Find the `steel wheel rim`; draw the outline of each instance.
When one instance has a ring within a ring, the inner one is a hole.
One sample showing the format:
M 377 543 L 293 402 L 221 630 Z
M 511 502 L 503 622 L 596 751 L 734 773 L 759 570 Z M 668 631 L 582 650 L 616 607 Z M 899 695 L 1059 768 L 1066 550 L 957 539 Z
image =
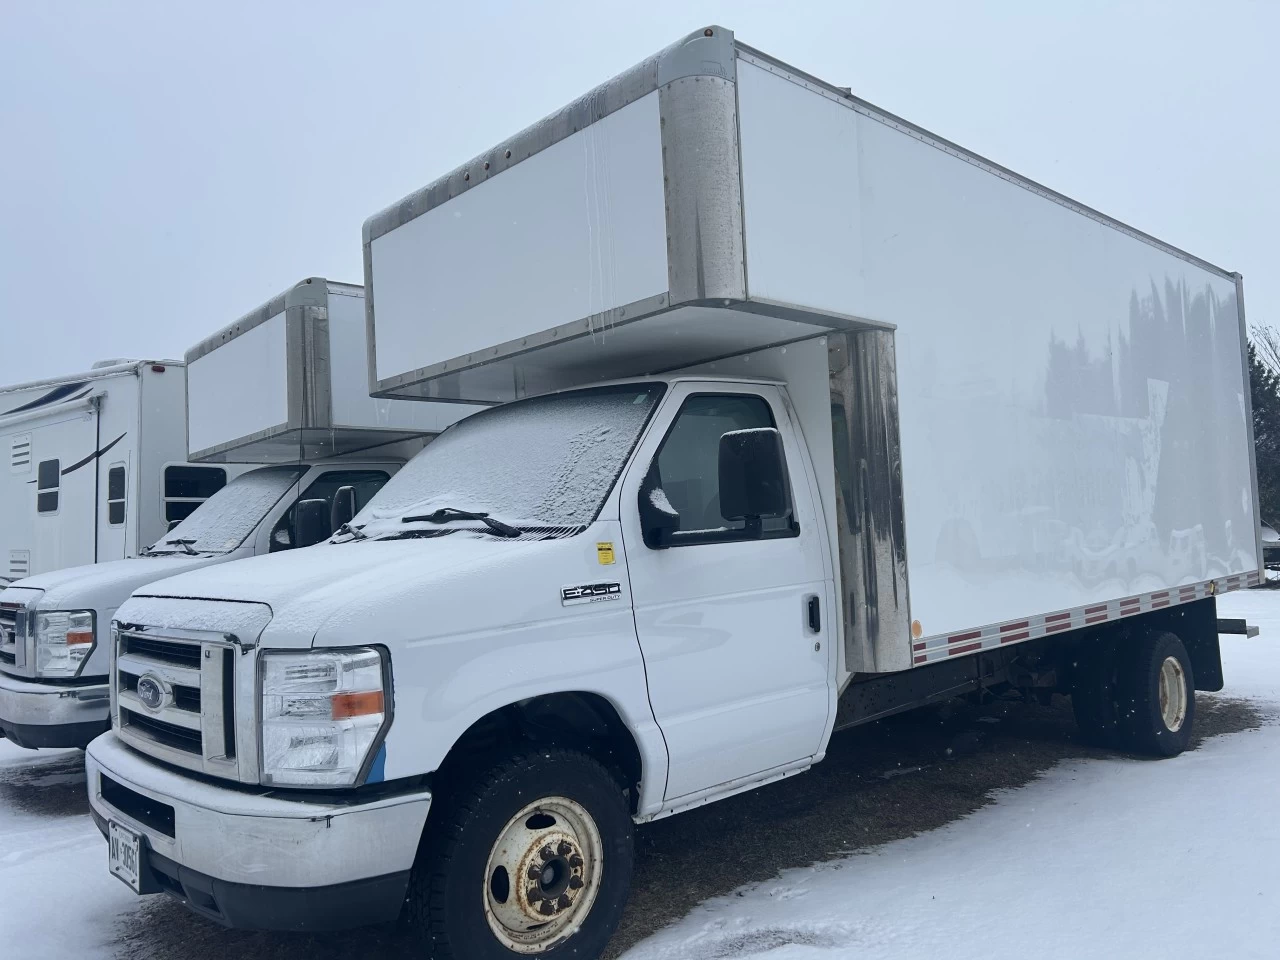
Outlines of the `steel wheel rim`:
M 1184 670 L 1177 658 L 1171 656 L 1166 658 L 1161 665 L 1159 677 L 1159 705 L 1163 723 L 1170 732 L 1178 732 L 1185 723 L 1188 699 Z
M 520 954 L 538 954 L 563 941 L 580 929 L 598 894 L 603 864 L 603 846 L 598 827 L 589 813 L 578 802 L 562 797 L 550 797 L 528 804 L 509 820 L 492 845 L 483 880 L 484 911 L 492 933 L 507 949 Z

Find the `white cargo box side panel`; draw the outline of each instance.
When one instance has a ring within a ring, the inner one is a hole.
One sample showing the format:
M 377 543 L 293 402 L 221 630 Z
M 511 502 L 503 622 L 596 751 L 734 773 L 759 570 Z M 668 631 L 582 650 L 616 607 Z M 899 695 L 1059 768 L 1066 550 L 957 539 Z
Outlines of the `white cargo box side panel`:
M 859 112 L 837 95 L 740 58 L 738 72 L 748 296 L 895 325 L 910 611 L 929 637 L 1258 568 L 1239 307 L 1234 278 L 1132 236 L 881 118 Z
M 285 314 L 279 313 L 241 335 L 188 363 L 188 444 L 191 451 L 206 450 L 237 439 L 287 425 L 289 419 Z
M 480 349 L 667 292 L 669 284 L 658 91 L 654 91 L 372 242 L 371 271 L 376 297 L 375 371 L 378 381 L 452 359 Z M 485 275 L 501 279 L 498 283 L 476 282 Z
M 329 363 L 332 381 L 331 385 L 332 423 L 345 428 L 391 429 L 434 434 L 482 407 L 469 404 L 371 398 L 368 388 L 368 352 L 364 296 L 332 290 L 328 294 Z

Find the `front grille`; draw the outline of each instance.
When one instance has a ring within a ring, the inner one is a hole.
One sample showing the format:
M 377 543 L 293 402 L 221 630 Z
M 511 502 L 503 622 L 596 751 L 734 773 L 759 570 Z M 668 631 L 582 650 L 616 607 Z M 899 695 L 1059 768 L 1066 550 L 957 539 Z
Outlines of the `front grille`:
M 135 653 L 144 657 L 178 665 L 199 668 L 201 657 L 200 644 L 180 642 L 131 634 L 122 634 L 121 639 L 121 654 Z
M 17 665 L 20 650 L 20 643 L 25 643 L 25 609 L 22 605 L 10 603 L 0 604 L 0 664 Z M 19 638 L 19 626 L 21 621 L 23 637 Z
M 202 750 L 202 737 L 199 731 L 158 720 L 144 714 L 122 708 L 121 713 L 122 725 L 133 727 L 148 732 L 151 737 L 162 744 L 190 753 L 199 755 Z
M 117 631 L 113 687 L 118 735 L 137 749 L 172 763 L 215 776 L 238 779 L 236 709 L 237 652 L 222 636 L 206 641 L 153 634 L 148 627 Z M 253 670 L 251 660 L 244 669 Z

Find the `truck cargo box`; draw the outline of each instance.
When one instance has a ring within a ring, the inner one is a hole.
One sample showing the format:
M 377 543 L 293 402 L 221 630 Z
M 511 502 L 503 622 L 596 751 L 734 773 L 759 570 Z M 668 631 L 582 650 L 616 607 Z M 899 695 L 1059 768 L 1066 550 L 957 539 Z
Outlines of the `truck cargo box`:
M 822 495 L 845 604 L 845 665 L 850 672 L 895 670 L 1192 598 L 1256 579 L 1260 557 L 1241 281 L 1235 275 L 1041 186 L 737 41 L 728 30 L 700 30 L 367 221 L 364 230 L 370 392 L 385 397 L 496 401 L 604 380 L 686 369 L 781 378 L 803 412 Z
M 188 443 L 191 459 L 209 462 L 274 462 L 309 461 L 358 452 L 436 434 L 477 407 L 454 403 L 417 403 L 371 398 L 367 391 L 363 288 L 310 277 L 198 344 L 187 352 L 188 388 Z

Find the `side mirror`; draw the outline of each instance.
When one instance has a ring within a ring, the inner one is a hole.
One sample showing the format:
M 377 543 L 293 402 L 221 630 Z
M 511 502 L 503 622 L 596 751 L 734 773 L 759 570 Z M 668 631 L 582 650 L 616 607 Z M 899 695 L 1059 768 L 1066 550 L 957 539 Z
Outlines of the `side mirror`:
M 662 489 L 656 461 L 651 467 L 641 486 L 638 497 L 638 510 L 644 544 L 652 549 L 660 549 L 668 546 L 668 535 L 680 529 L 680 515 L 670 503 Z
M 721 436 L 719 445 L 718 472 L 721 516 L 727 521 L 746 521 L 748 531 L 759 531 L 761 520 L 785 517 L 791 512 L 791 499 L 780 432 L 774 428 L 755 428 L 732 431 Z
M 299 500 L 295 508 L 294 528 L 295 532 L 294 540 L 296 547 L 311 546 L 328 538 L 333 533 L 329 526 L 330 504 L 324 499 Z
M 166 532 L 169 532 L 175 529 L 181 522 L 181 520 L 176 519 L 168 521 Z
M 335 531 L 347 524 L 354 518 L 356 511 L 356 494 L 354 486 L 341 486 L 335 491 L 330 514 L 330 530 Z

